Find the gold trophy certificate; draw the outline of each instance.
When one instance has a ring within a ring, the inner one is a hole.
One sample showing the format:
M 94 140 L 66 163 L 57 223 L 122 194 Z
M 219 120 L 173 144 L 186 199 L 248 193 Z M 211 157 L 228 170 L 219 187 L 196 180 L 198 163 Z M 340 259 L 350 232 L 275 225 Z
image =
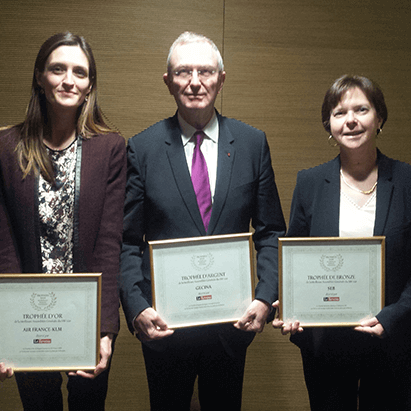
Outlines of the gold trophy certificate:
M 254 290 L 253 284 L 252 233 L 243 233 L 239 234 L 201 237 L 149 242 L 152 279 L 153 307 L 166 322 L 169 328 L 176 328 L 237 321 L 244 313 L 246 309 L 252 301 Z
M 374 317 L 384 307 L 385 247 L 385 237 L 348 238 L 329 237 L 310 238 L 279 238 L 279 270 L 280 318 L 286 322 L 299 320 L 303 327 L 345 326 L 352 327 L 359 325 L 361 321 Z
M 11 367 L 16 371 L 59 371 L 94 370 L 99 360 L 100 324 L 101 274 L 14 274 L 10 275 L 0 275 L 0 361 Z

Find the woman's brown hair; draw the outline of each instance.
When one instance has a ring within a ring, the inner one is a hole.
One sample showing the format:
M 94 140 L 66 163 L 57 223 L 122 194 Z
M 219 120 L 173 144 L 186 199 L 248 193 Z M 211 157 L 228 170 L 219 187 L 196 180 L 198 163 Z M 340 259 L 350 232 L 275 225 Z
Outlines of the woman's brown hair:
M 32 84 L 31 96 L 24 121 L 17 126 L 20 132 L 20 139 L 16 148 L 18 162 L 23 174 L 23 179 L 32 172 L 40 172 L 47 181 L 54 182 L 54 171 L 49 157 L 43 143 L 43 137 L 48 124 L 47 101 L 42 89 L 37 80 L 37 74 L 44 72 L 46 62 L 51 53 L 60 46 L 79 46 L 86 56 L 89 64 L 89 77 L 91 90 L 85 102 L 79 107 L 77 117 L 77 133 L 84 138 L 89 138 L 96 134 L 112 132 L 112 130 L 106 123 L 97 102 L 97 73 L 95 60 L 90 46 L 83 37 L 67 32 L 55 34 L 44 42 L 39 51 L 35 63 Z
M 370 102 L 374 107 L 378 116 L 382 121 L 381 130 L 387 119 L 388 113 L 383 93 L 379 86 L 374 82 L 366 77 L 354 75 L 355 76 L 344 75 L 336 80 L 326 92 L 322 106 L 322 122 L 325 129 L 330 134 L 330 118 L 332 110 L 337 106 L 346 91 L 353 88 L 359 88 L 365 95 Z

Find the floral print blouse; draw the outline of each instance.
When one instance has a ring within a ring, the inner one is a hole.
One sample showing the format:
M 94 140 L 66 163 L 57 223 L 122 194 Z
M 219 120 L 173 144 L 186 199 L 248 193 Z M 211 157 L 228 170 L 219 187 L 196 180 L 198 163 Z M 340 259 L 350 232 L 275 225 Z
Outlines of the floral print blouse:
M 40 228 L 40 237 L 43 273 L 73 273 L 73 226 L 75 183 L 75 177 L 77 146 L 77 138 L 71 145 L 64 149 L 56 151 L 46 148 L 52 161 L 55 170 L 56 182 L 53 186 L 40 175 L 38 188 L 39 206 Z

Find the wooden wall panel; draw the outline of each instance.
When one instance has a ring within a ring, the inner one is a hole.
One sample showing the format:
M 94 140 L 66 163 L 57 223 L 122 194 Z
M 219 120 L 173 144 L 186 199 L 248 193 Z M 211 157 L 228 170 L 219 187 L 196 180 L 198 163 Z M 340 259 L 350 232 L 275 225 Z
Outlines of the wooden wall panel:
M 409 143 L 408 134 L 411 121 L 409 112 L 411 84 L 409 77 L 411 54 L 411 29 L 408 22 L 411 12 L 410 2 L 398 0 L 388 3 L 383 0 L 332 2 L 321 0 L 306 1 L 268 0 L 226 0 L 226 6 L 224 46 L 227 78 L 223 93 L 223 111 L 225 115 L 240 118 L 265 131 L 269 140 L 282 201 L 286 215 L 289 208 L 297 170 L 321 163 L 331 158 L 338 152 L 327 145 L 327 135 L 321 124 L 321 107 L 324 94 L 334 80 L 344 74 L 358 74 L 367 76 L 379 82 L 385 93 L 389 112 L 389 118 L 379 146 L 389 155 L 410 162 L 411 154 L 403 148 Z
M 378 146 L 389 156 L 411 163 L 411 145 L 409 134 L 411 127 L 410 105 L 411 85 L 409 78 L 411 55 L 411 4 L 404 0 L 374 0 L 331 2 L 324 0 L 252 0 L 169 1 L 125 0 L 90 0 L 56 1 L 3 0 L 0 7 L 0 125 L 14 124 L 22 120 L 29 97 L 33 64 L 39 47 L 46 38 L 56 32 L 68 30 L 84 35 L 93 47 L 99 73 L 99 94 L 101 106 L 111 122 L 128 138 L 175 111 L 175 104 L 162 81 L 169 46 L 182 31 L 190 30 L 205 34 L 214 40 L 223 52 L 227 76 L 226 83 L 216 105 L 222 114 L 240 119 L 265 131 L 269 140 L 278 187 L 287 221 L 297 171 L 331 159 L 338 153 L 326 143 L 327 135 L 321 125 L 320 110 L 324 93 L 334 79 L 345 73 L 363 74 L 377 80 L 384 90 L 389 111 L 389 118 Z M 298 349 L 268 324 L 250 347 L 247 359 L 243 401 L 245 411 L 258 410 L 308 410 L 308 401 L 303 379 Z M 148 392 L 140 346 L 129 333 L 122 316 L 122 324 L 112 368 L 107 405 L 107 411 L 148 410 Z M 0 409 L 6 411 L 21 411 L 14 379 L 0 385 Z M 199 410 L 195 397 L 192 409 Z

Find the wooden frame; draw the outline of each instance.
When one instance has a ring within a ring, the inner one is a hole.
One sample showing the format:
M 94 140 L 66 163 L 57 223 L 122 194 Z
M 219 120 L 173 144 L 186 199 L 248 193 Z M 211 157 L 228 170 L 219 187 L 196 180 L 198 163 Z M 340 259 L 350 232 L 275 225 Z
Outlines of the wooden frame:
M 385 237 L 378 237 L 352 238 L 330 237 L 293 238 L 279 238 L 279 274 L 280 318 L 284 321 L 299 321 L 302 327 L 343 327 L 353 327 L 359 325 L 362 320 L 373 317 L 384 307 L 385 293 Z
M 254 297 L 254 276 L 252 234 L 248 233 L 199 237 L 149 242 L 152 282 L 153 306 L 167 323 L 170 328 L 176 328 L 236 321 L 242 316 Z
M 2 302 L 0 309 L 0 360 L 17 371 L 75 371 L 79 370 L 90 371 L 94 370 L 99 361 L 100 355 L 101 282 L 101 273 L 99 274 L 20 274 L 0 275 L 0 298 Z

